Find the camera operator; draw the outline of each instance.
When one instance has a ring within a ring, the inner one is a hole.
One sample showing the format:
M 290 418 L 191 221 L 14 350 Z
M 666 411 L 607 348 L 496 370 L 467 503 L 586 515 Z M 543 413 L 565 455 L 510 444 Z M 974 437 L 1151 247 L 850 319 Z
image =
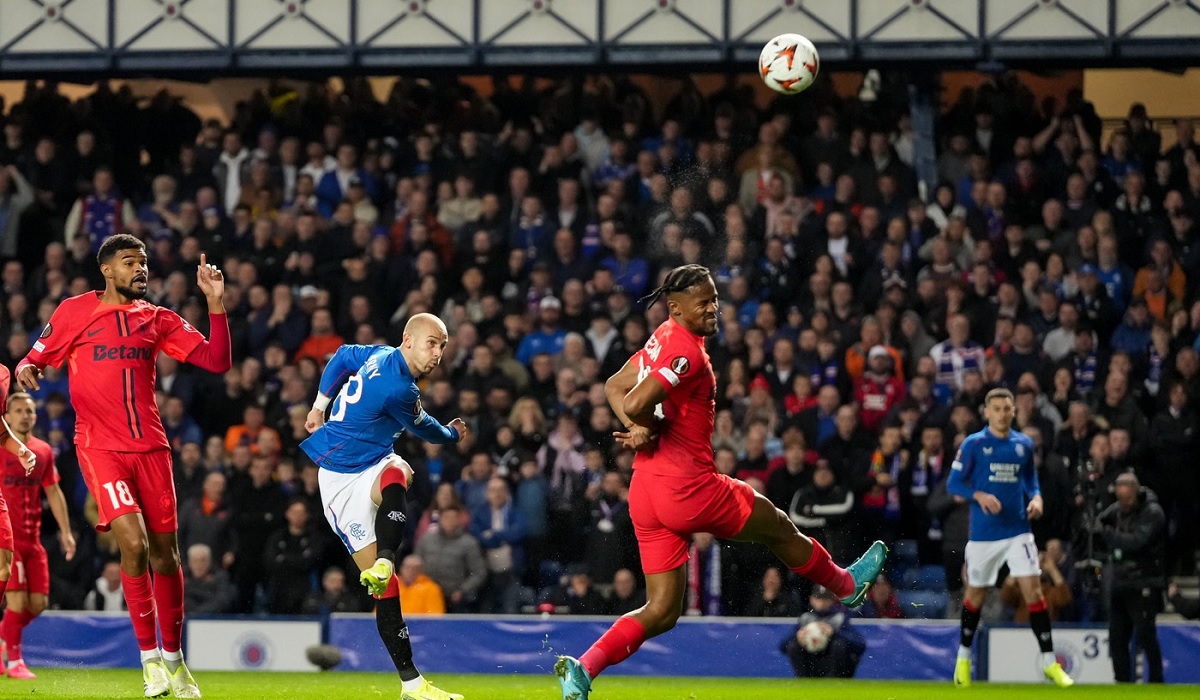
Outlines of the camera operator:
M 1109 553 L 1106 576 L 1110 583 L 1109 649 L 1116 681 L 1120 683 L 1132 682 L 1130 645 L 1134 635 L 1145 654 L 1150 683 L 1163 683 L 1163 662 L 1155 625 L 1156 615 L 1161 609 L 1165 576 L 1164 565 L 1165 549 L 1163 535 L 1165 516 L 1153 492 L 1142 488 L 1136 475 L 1131 472 L 1120 473 L 1115 482 L 1116 501 L 1099 514 L 1097 522 Z

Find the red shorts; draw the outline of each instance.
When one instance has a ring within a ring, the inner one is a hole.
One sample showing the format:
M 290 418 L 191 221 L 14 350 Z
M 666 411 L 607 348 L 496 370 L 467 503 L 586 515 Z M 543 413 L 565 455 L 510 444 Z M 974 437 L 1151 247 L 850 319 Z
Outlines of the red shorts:
M 643 572 L 647 574 L 661 573 L 675 569 L 687 560 L 691 536 L 698 532 L 707 532 L 718 538 L 731 538 L 741 532 L 750 516 L 757 493 L 746 483 L 715 472 L 702 474 L 690 480 L 645 474 L 635 470 L 629 493 L 629 507 L 641 556 Z
M 25 591 L 36 594 L 48 595 L 50 590 L 47 552 L 41 545 L 37 544 L 24 548 L 18 548 L 14 553 L 11 576 L 6 591 Z
M 14 537 L 8 510 L 7 505 L 2 493 L 0 491 L 0 549 L 4 549 L 10 551 L 14 550 Z
M 118 452 L 80 447 L 76 451 L 85 482 L 98 506 L 99 518 L 96 529 L 101 532 L 108 532 L 111 521 L 120 516 L 131 513 L 142 513 L 147 532 L 164 533 L 177 531 L 177 513 L 171 451 L 166 449 L 149 452 Z

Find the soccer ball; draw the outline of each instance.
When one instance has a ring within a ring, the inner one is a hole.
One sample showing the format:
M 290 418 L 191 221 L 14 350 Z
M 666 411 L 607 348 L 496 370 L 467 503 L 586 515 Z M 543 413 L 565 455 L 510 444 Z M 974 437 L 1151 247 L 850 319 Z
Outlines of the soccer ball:
M 801 633 L 799 641 L 802 647 L 809 653 L 814 654 L 818 654 L 824 651 L 829 644 L 830 638 L 825 632 L 820 622 L 813 621 L 801 628 Z
M 802 92 L 812 85 L 818 73 L 819 67 L 819 58 L 817 50 L 810 40 L 798 34 L 788 33 L 779 35 L 768 42 L 761 51 L 759 63 L 759 72 L 762 79 L 767 86 L 780 93 L 791 95 Z

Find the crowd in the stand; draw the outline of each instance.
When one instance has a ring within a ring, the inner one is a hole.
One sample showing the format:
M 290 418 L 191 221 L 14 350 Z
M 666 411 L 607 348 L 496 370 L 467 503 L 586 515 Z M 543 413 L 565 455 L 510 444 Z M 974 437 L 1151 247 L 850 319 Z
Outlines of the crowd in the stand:
M 693 261 L 710 265 L 722 296 L 720 331 L 708 347 L 718 378 L 715 460 L 720 470 L 750 482 L 844 563 L 878 536 L 909 553 L 892 571 L 895 582 L 959 591 L 968 508 L 943 487 L 959 441 L 981 427 L 980 399 L 996 385 L 1015 390 L 1018 426 L 1035 441 L 1046 516 L 1033 524 L 1056 611 L 1063 619 L 1100 618 L 1090 560 L 1105 561 L 1105 538 L 1095 516 L 1110 503 L 1116 474 L 1133 468 L 1170 518 L 1156 576 L 1193 574 L 1200 522 L 1200 478 L 1194 464 L 1200 391 L 1200 244 L 1200 166 L 1190 120 L 1156 131 L 1139 104 L 1111 137 L 1080 92 L 1040 102 L 1011 74 L 964 91 L 936 125 L 937 186 L 921 189 L 912 164 L 916 139 L 903 90 L 885 89 L 872 103 L 839 98 L 827 82 L 761 110 L 750 87 L 733 82 L 707 96 L 686 79 L 664 107 L 627 77 L 495 84 L 487 96 L 454 81 L 400 80 L 382 103 L 363 80 L 349 80 L 344 92 L 272 84 L 238 105 L 230 124 L 203 121 L 165 90 L 146 101 L 105 84 L 73 103 L 52 84 L 28 85 L 23 100 L 0 108 L 0 359 L 12 368 L 61 299 L 103 286 L 94 257 L 103 237 L 125 231 L 144 239 L 151 257 L 151 298 L 208 332 L 193 273 L 201 251 L 224 269 L 235 368 L 219 377 L 158 358 L 159 405 L 173 449 L 190 612 L 324 612 L 367 608 L 346 553 L 323 520 L 314 465 L 297 449 L 324 361 L 343 343 L 397 343 L 407 317 L 425 310 L 444 318 L 451 335 L 442 368 L 422 383 L 425 410 L 444 422 L 461 415 L 472 428 L 469 438 L 447 448 L 401 438 L 397 447 L 418 475 L 409 493 L 411 538 L 400 567 L 404 611 L 624 613 L 644 601 L 627 501 L 632 455 L 615 447 L 603 385 L 666 315 L 638 302 L 668 268 Z M 689 614 L 797 615 L 807 592 L 762 549 L 694 537 L 687 604 Z M 81 555 L 64 562 L 48 525 L 55 607 L 120 607 L 114 541 L 83 536 Z M 96 517 L 75 463 L 66 373 L 49 371 L 38 392 L 39 432 L 52 444 L 81 534 Z M 880 616 L 921 615 L 881 584 L 867 609 Z

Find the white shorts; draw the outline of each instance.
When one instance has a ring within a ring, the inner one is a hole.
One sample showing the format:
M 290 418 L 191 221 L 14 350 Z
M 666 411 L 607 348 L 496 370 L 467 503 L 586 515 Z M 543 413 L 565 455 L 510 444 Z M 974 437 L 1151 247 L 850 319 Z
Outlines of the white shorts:
M 1014 537 L 992 541 L 968 541 L 965 551 L 965 558 L 968 574 L 968 583 L 971 587 L 982 588 L 990 588 L 996 585 L 998 574 L 1003 564 L 1007 562 L 1011 576 L 1017 577 L 1040 576 L 1039 553 L 1032 533 L 1026 533 Z
M 372 499 L 372 488 L 382 471 L 392 465 L 398 466 L 406 462 L 393 452 L 359 473 L 341 473 L 326 469 L 319 469 L 318 479 L 324 514 L 330 525 L 350 552 L 356 553 L 376 541 L 374 522 L 378 506 Z

